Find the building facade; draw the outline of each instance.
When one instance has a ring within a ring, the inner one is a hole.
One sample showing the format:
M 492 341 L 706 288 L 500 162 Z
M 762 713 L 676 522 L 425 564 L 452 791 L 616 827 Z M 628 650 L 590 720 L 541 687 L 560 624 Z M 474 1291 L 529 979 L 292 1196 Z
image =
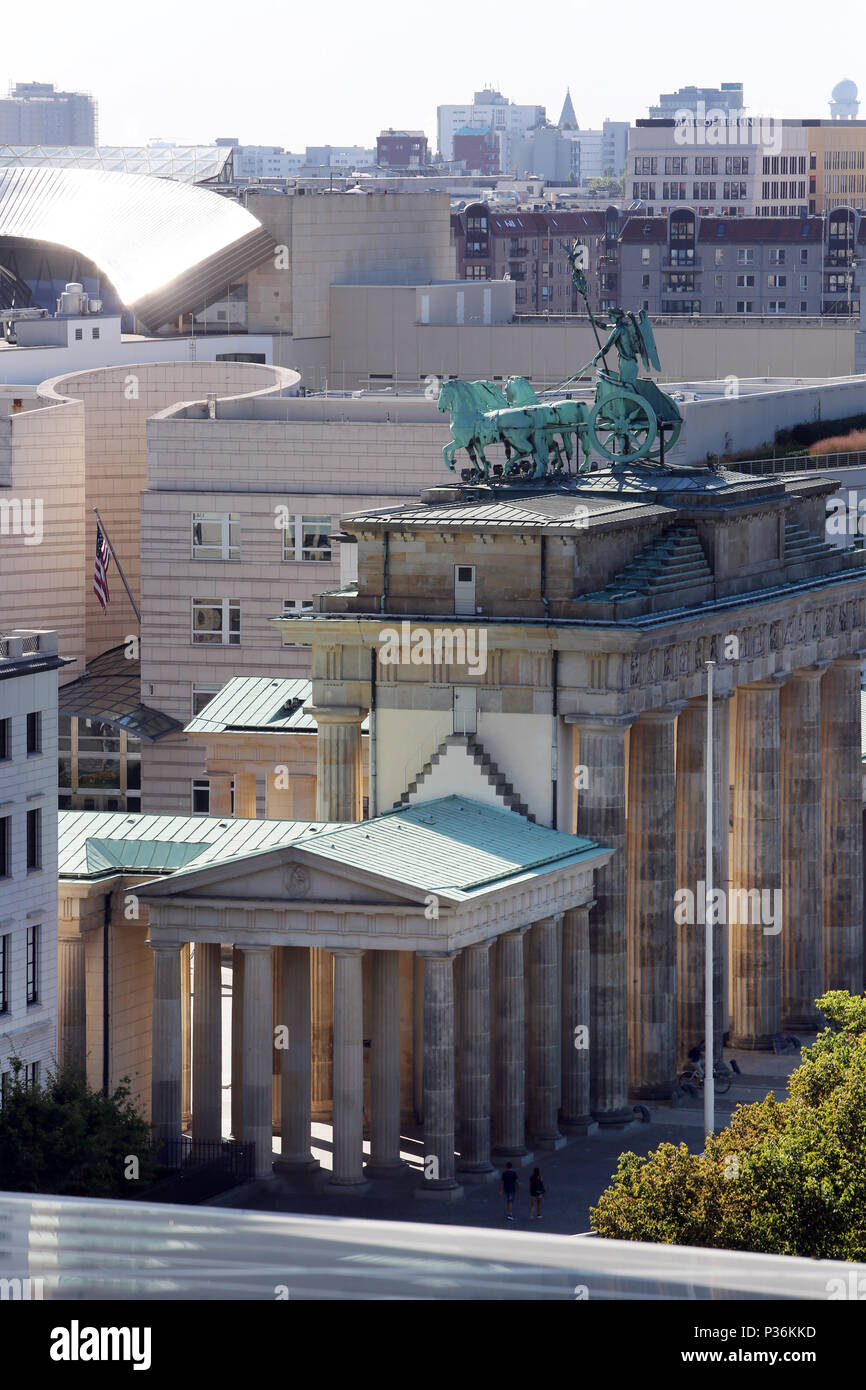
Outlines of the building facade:
M 62 1015 L 65 999 L 58 1000 L 57 859 L 57 673 L 63 664 L 54 632 L 19 629 L 0 636 L 0 1106 L 11 1075 L 10 1060 L 16 1056 L 24 1063 L 26 1079 L 33 1083 L 41 1081 L 56 1058 L 58 1006 Z
M 516 143 L 529 131 L 543 124 L 545 120 L 545 107 L 536 105 L 517 105 L 496 90 L 486 89 L 474 94 L 473 103 L 465 105 L 442 105 L 437 108 L 438 154 L 445 163 L 455 159 L 454 138 L 457 131 L 473 123 L 490 127 L 494 134 L 499 148 L 499 169 L 503 172 L 513 172 L 516 152 Z
M 97 107 L 93 97 L 86 93 L 56 91 L 52 83 L 16 83 L 6 98 L 0 98 L 0 144 L 35 146 L 97 146 Z

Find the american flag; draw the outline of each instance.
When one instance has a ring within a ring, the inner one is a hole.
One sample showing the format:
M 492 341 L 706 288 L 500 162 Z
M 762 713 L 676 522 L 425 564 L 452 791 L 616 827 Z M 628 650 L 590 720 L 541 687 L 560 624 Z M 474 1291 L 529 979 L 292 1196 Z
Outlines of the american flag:
M 110 561 L 110 551 L 105 537 L 100 525 L 98 523 L 97 528 L 95 563 L 94 569 L 93 590 L 105 613 L 110 598 L 107 575 L 108 566 Z

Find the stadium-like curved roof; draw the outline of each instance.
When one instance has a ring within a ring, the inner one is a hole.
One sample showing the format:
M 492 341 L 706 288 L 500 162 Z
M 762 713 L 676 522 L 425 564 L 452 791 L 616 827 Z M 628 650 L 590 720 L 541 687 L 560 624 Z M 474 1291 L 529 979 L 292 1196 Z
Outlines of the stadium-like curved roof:
M 63 245 L 92 261 L 112 283 L 121 301 L 145 320 L 165 322 L 171 313 L 187 306 L 165 290 L 183 280 L 200 290 L 208 280 L 223 286 L 262 260 L 272 248 L 272 240 L 255 217 L 237 202 L 194 185 L 146 175 L 90 170 L 41 167 L 0 167 L 0 237 L 20 238 Z

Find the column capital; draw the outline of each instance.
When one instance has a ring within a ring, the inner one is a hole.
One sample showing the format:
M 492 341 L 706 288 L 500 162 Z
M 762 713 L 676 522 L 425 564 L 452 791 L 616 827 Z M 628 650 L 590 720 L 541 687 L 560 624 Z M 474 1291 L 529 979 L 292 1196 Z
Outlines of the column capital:
M 471 950 L 482 950 L 487 951 L 495 942 L 498 939 L 494 936 L 478 941 L 469 943 L 460 949 L 464 952 Z
M 551 922 L 555 925 L 560 924 L 564 915 L 564 911 L 553 913 L 548 913 L 541 917 L 533 919 L 531 926 L 533 927 L 547 922 Z
M 329 953 L 334 957 L 361 957 L 364 953 L 364 948 L 342 947 L 327 947 Z
M 318 724 L 358 724 L 362 723 L 367 714 L 366 710 L 357 706 L 324 706 L 308 705 L 303 708 Z
M 638 718 L 637 722 L 641 724 L 666 724 L 672 722 L 682 710 L 686 708 L 689 702 L 685 700 L 671 701 L 663 706 L 643 711 Z
M 805 667 L 794 668 L 789 674 L 791 679 L 810 680 L 819 680 L 831 664 L 830 660 L 824 660 Z
M 233 943 L 233 949 L 240 950 L 246 955 L 250 955 L 258 953 L 270 955 L 274 949 L 272 946 L 260 943 Z
M 620 715 L 612 715 L 575 713 L 563 715 L 564 722 L 585 731 L 614 734 L 619 733 L 625 734 L 638 717 L 638 713 L 631 713 Z
M 779 689 L 780 682 L 776 674 L 752 681 L 746 682 L 737 687 L 737 691 L 753 691 L 758 690 L 771 691 L 775 691 Z M 780 673 L 783 679 L 790 673 Z
M 460 953 L 459 949 L 446 950 L 438 951 L 429 949 L 423 950 L 416 950 L 415 955 L 421 959 L 430 960 L 454 960 Z
M 857 652 L 835 658 L 828 664 L 834 667 L 853 668 L 860 668 L 866 660 L 866 652 Z

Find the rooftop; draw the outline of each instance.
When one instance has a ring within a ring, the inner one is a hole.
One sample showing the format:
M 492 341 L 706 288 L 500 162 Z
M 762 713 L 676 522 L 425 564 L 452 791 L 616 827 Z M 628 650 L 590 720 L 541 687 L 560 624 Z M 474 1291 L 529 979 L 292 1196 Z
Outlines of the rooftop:
M 59 692 L 58 713 L 62 716 L 99 720 L 148 742 L 155 742 L 169 734 L 179 731 L 182 726 L 178 720 L 142 703 L 140 697 L 140 661 L 128 657 L 126 645 L 120 645 L 102 654 L 89 663 L 87 669 L 78 679 L 67 684 Z
M 312 681 L 304 679 L 257 677 L 235 677 L 228 681 L 208 703 L 204 710 L 185 727 L 186 734 L 217 734 L 230 732 L 283 733 L 317 733 L 317 723 L 304 707 L 312 701 Z M 365 732 L 370 727 L 368 718 L 361 727 Z

